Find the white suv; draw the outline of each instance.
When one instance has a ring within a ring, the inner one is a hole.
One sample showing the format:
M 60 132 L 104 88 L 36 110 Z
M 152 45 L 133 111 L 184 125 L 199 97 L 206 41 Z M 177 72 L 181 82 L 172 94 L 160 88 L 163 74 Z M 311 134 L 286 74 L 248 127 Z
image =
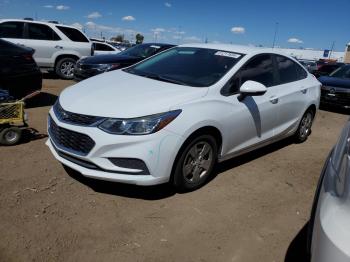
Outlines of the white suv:
M 50 137 L 47 143 L 55 157 L 61 162 L 88 177 L 141 185 L 150 185 L 171 182 L 181 190 L 192 190 L 202 185 L 209 177 L 217 160 L 223 161 L 292 135 L 299 142 L 305 141 L 311 132 L 311 126 L 319 104 L 320 94 L 320 83 L 295 60 L 282 54 L 275 53 L 272 49 L 262 49 L 230 45 L 194 44 L 174 47 L 128 68 L 102 74 L 79 83 L 63 91 L 49 114 L 48 132 Z
M 74 67 L 77 60 L 83 57 L 92 55 L 93 51 L 92 44 L 84 34 L 76 28 L 52 22 L 43 22 L 24 20 L 7 19 L 5 20 L 0 20 L 0 37 L 8 41 L 35 49 L 34 58 L 39 67 L 43 69 L 54 70 L 58 76 L 64 79 L 72 79 Z

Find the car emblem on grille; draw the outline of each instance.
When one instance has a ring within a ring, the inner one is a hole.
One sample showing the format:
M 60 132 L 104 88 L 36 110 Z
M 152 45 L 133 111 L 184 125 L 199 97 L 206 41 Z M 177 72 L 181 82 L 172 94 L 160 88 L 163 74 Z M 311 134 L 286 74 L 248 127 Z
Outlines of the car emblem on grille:
M 336 90 L 333 88 L 332 88 L 328 91 L 332 94 L 335 94 Z
M 61 114 L 60 118 L 62 119 L 60 120 L 65 120 L 69 118 L 69 116 L 66 112 L 62 111 Z

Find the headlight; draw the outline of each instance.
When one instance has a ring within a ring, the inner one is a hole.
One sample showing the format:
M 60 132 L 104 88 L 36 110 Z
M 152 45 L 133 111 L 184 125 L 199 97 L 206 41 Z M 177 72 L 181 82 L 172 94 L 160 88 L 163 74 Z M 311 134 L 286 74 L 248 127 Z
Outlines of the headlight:
M 163 128 L 175 119 L 181 112 L 181 110 L 176 110 L 174 111 L 148 116 L 138 118 L 128 119 L 119 119 L 111 118 L 107 119 L 99 125 L 100 129 L 108 133 L 119 135 L 145 135 L 157 132 Z
M 95 68 L 99 71 L 103 71 L 103 72 L 112 70 L 117 68 L 121 65 L 119 64 L 100 64 Z

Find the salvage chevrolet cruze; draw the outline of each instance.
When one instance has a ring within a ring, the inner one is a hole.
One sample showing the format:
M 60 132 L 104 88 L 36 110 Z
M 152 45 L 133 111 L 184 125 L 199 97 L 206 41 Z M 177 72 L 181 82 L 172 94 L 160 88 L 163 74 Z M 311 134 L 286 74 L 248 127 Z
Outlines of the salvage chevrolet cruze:
M 65 165 L 80 172 L 84 176 L 99 179 L 141 185 L 151 185 L 170 182 L 179 190 L 193 190 L 204 184 L 212 174 L 214 164 L 239 155 L 292 135 L 298 143 L 305 141 L 310 134 L 313 120 L 319 105 L 320 93 L 320 83 L 295 60 L 273 50 L 230 45 L 205 44 L 181 45 L 170 49 L 128 68 L 100 75 L 79 83 L 63 91 L 58 100 L 49 113 L 48 126 L 49 137 L 47 144 L 56 158 Z

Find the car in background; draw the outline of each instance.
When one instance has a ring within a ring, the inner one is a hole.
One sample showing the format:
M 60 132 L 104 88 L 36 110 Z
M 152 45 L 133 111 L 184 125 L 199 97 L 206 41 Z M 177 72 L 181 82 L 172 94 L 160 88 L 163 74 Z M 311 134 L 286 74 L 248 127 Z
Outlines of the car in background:
M 315 61 L 311 60 L 297 60 L 311 73 L 312 73 L 317 70 L 317 65 Z
M 322 76 L 327 76 L 334 71 L 340 67 L 344 65 L 344 63 L 321 63 L 317 65 L 317 69 L 314 71 L 310 73 L 312 73 L 318 78 Z
M 92 44 L 86 36 L 79 30 L 73 27 L 60 24 L 56 22 L 42 22 L 29 20 L 3 19 L 0 22 L 0 38 L 4 39 L 13 43 L 32 48 L 35 50 L 34 58 L 39 67 L 46 70 L 53 70 L 57 75 L 63 79 L 72 79 L 74 67 L 77 60 L 83 57 L 93 55 L 93 51 Z
M 350 64 L 344 65 L 333 72 L 328 76 L 323 76 L 317 79 L 322 83 L 321 90 L 321 105 L 325 105 L 339 107 L 343 108 L 348 109 L 350 108 Z
M 305 141 L 311 133 L 312 124 L 319 104 L 320 84 L 315 77 L 310 74 L 294 59 L 269 49 L 230 45 L 210 44 L 190 44 L 169 49 L 125 69 L 105 73 L 81 82 L 64 90 L 50 112 L 48 120 L 48 131 L 49 137 L 47 144 L 57 160 L 88 177 L 111 181 L 142 185 L 153 185 L 169 182 L 180 191 L 194 190 L 204 184 L 209 178 L 217 161 L 223 161 L 245 153 L 287 137 L 293 137 L 296 142 L 300 143 Z
M 117 54 L 121 52 L 122 51 L 112 45 L 105 42 L 93 41 L 92 44 L 93 42 L 94 55 L 109 54 Z
M 85 58 L 78 61 L 74 70 L 74 78 L 77 82 L 85 79 L 102 73 L 119 69 L 132 65 L 158 53 L 168 49 L 174 47 L 174 45 L 166 44 L 158 44 L 149 43 L 147 44 L 143 44 L 137 45 L 117 54 L 113 55 L 102 55 L 90 57 Z
M 350 193 L 350 120 L 348 120 L 343 130 L 337 143 L 331 152 L 326 161 L 318 183 L 313 203 L 309 225 L 308 246 L 308 250 L 311 256 L 311 262 L 328 262 L 332 261 L 341 262 L 346 262 L 350 261 Z
M 0 39 L 0 90 L 7 90 L 10 96 L 16 99 L 20 99 L 29 94 L 42 88 L 42 75 L 40 70 L 33 58 L 34 50 L 30 48 L 19 46 L 4 40 Z

